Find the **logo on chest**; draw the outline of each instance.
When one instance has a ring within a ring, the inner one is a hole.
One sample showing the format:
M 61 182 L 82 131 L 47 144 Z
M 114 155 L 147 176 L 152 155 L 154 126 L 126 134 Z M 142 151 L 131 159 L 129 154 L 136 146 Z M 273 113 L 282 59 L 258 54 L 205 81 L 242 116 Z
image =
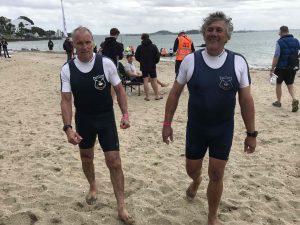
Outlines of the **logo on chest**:
M 104 75 L 98 75 L 94 77 L 93 78 L 93 79 L 95 83 L 94 87 L 99 90 L 103 90 L 106 86 L 106 83 Z
M 227 91 L 231 90 L 233 89 L 232 78 L 233 77 L 226 77 L 228 76 L 220 77 L 222 76 L 219 77 L 220 79 L 219 87 L 224 90 Z

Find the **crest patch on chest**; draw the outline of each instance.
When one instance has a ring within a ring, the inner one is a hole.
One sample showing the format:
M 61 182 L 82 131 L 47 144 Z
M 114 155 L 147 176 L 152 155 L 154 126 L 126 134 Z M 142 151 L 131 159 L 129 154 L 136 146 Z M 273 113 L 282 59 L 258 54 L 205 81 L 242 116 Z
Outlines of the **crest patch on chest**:
M 104 75 L 98 75 L 94 77 L 93 78 L 93 79 L 95 83 L 94 87 L 99 90 L 103 90 L 106 86 L 106 83 Z
M 219 77 L 220 79 L 219 87 L 224 90 L 227 91 L 232 89 L 233 87 L 232 81 L 232 77 L 223 76 L 225 77 L 223 77 L 221 76 Z

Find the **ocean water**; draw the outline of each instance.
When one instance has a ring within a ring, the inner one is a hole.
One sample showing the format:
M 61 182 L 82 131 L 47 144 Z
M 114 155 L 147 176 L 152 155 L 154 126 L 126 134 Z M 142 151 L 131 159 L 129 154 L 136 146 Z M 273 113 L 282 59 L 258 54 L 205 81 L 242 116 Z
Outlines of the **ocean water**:
M 250 68 L 269 68 L 271 64 L 275 48 L 275 44 L 278 38 L 278 31 L 257 31 L 255 32 L 233 33 L 231 38 L 225 47 L 231 50 L 239 53 L 243 55 L 247 60 Z M 13 50 L 30 49 L 37 49 L 41 51 L 47 51 L 48 49 L 47 45 L 48 41 L 46 39 L 41 41 L 29 41 L 9 42 L 8 48 Z M 158 48 L 166 48 L 168 53 L 169 49 L 173 47 L 173 45 L 176 35 L 153 35 L 149 37 L 155 45 L 156 44 Z M 118 41 L 123 43 L 125 47 L 132 45 L 135 48 L 141 43 L 140 36 L 120 35 Z M 202 35 L 198 34 L 190 35 L 194 43 L 195 49 L 200 49 L 200 47 L 196 47 L 204 43 Z M 63 51 L 62 45 L 64 40 L 54 40 L 54 51 Z M 101 42 L 105 39 L 106 35 L 94 35 L 94 40 L 99 48 Z M 300 30 L 292 30 L 289 32 L 295 36 L 296 38 L 300 39 Z M 170 58 L 168 57 L 163 60 L 174 60 L 174 57 Z

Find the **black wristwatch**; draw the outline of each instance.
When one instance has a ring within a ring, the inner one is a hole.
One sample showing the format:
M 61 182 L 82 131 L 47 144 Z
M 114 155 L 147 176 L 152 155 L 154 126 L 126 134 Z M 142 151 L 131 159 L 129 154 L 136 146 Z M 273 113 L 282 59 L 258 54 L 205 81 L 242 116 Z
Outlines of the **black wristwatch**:
M 72 126 L 70 125 L 64 125 L 63 127 L 63 131 L 66 132 L 67 130 L 67 129 L 71 128 L 72 130 Z
M 258 131 L 254 131 L 252 132 L 246 132 L 247 136 L 250 137 L 257 137 L 258 135 Z

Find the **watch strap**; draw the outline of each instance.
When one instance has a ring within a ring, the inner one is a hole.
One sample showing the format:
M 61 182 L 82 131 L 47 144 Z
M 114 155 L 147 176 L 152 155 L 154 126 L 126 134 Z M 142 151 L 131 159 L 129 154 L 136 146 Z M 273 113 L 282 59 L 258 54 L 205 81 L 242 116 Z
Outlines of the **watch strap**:
M 250 137 L 257 137 L 258 133 L 258 131 L 254 131 L 252 132 L 246 132 L 247 136 Z
M 64 125 L 63 127 L 63 131 L 66 132 L 70 127 L 72 130 L 72 126 L 67 124 L 68 125 Z

